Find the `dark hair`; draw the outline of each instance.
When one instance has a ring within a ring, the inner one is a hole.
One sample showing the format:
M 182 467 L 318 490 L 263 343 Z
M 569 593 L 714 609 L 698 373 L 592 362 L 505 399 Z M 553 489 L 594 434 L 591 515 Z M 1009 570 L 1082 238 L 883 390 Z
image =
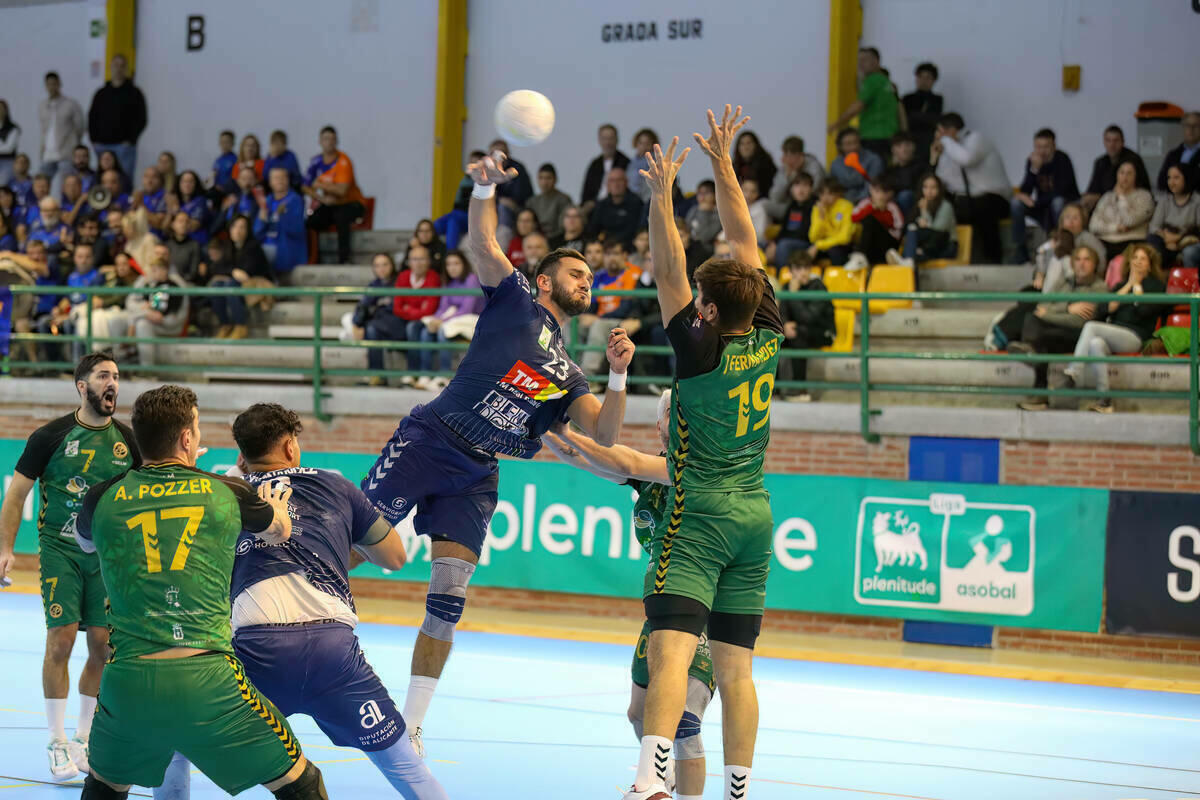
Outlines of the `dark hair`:
M 579 251 L 569 248 L 561 247 L 553 250 L 546 255 L 538 264 L 535 276 L 535 283 L 537 278 L 543 275 L 549 275 L 553 277 L 561 261 L 566 258 L 576 259 L 586 263 L 586 259 Z
M 878 61 L 881 57 L 878 49 L 874 47 L 862 47 L 859 52 L 864 52 L 872 54 Z
M 485 157 L 487 155 L 484 151 L 480 150 L 473 150 L 469 155 L 468 162 L 472 163 L 480 159 Z
M 748 164 L 756 168 L 765 160 L 771 161 L 770 157 L 763 148 L 761 142 L 755 133 L 749 130 L 745 130 L 739 134 L 735 141 L 733 161 L 735 172 L 740 173 L 742 166 Z M 742 140 L 747 138 L 751 139 L 755 147 L 755 151 L 749 159 L 742 159 L 740 155 L 739 145 Z
M 116 362 L 115 356 L 111 350 L 103 350 L 84 355 L 77 363 L 74 372 L 74 378 L 75 382 L 86 381 L 90 378 L 91 374 L 99 364 L 107 361 Z
M 804 153 L 805 147 L 805 143 L 802 137 L 795 135 L 790 135 L 783 140 L 782 145 L 782 151 L 785 153 Z
M 909 132 L 905 131 L 900 131 L 893 136 L 891 140 L 892 145 L 903 143 L 915 143 L 915 140 Z
M 44 82 L 52 78 L 61 81 L 59 74 L 55 71 L 48 71 L 44 77 Z
M 189 169 L 183 171 L 176 180 L 174 192 L 181 203 L 186 202 L 204 195 L 204 186 L 199 176 L 194 170 Z M 181 188 L 182 178 L 189 174 L 193 176 L 195 184 L 195 189 L 192 196 L 185 201 Z
M 838 131 L 836 138 L 836 143 L 838 147 L 840 147 L 844 138 L 852 134 L 858 136 L 860 135 L 858 129 L 852 126 L 848 126 Z
M 628 245 L 624 240 L 618 237 L 604 240 L 604 249 L 606 252 L 615 248 L 620 248 L 622 253 L 629 253 Z
M 788 263 L 788 267 L 811 267 L 814 261 L 805 248 L 796 248 L 789 254 Z
M 697 186 L 697 192 L 701 189 L 707 188 L 715 193 L 715 181 L 711 179 L 705 179 L 700 182 Z
M 450 257 L 454 256 L 459 258 L 464 266 L 463 279 L 474 272 L 473 266 L 465 251 L 458 249 L 450 249 L 445 255 L 445 259 L 443 265 L 443 271 Z
M 373 254 L 370 261 L 371 261 L 372 267 L 375 259 L 381 256 L 387 259 L 391 268 L 391 275 L 394 279 L 397 273 L 397 269 L 394 258 L 391 254 L 383 251 L 380 251 Z
M 336 138 L 338 134 L 336 130 L 332 125 L 327 125 L 322 127 L 319 135 L 323 135 L 327 132 L 332 133 Z
M 652 140 L 652 145 L 661 143 L 659 137 L 653 129 L 647 128 L 642 128 L 635 133 L 633 139 L 633 144 L 636 144 L 637 140 L 644 135 L 649 135 Z
M 1170 165 L 1168 172 L 1172 169 L 1177 169 L 1182 175 L 1184 182 L 1184 192 L 1189 194 L 1195 191 L 1200 178 L 1200 172 L 1195 165 L 1185 162 Z
M 939 117 L 937 123 L 940 126 L 948 128 L 961 129 L 965 128 L 965 122 L 962 116 L 955 112 L 948 112 Z
M 249 216 L 242 214 L 237 214 L 229 221 L 228 230 L 231 232 L 234 226 L 240 221 L 245 221 L 247 228 L 247 241 L 254 239 L 253 232 L 253 225 Z
M 539 167 L 538 172 L 541 173 L 545 172 L 557 177 L 557 173 L 555 168 L 552 163 L 547 162 L 543 164 Z
M 598 134 L 606 129 L 611 129 L 616 137 L 619 138 L 618 130 L 614 124 L 608 123 L 604 123 L 599 126 L 597 130 Z
M 74 248 L 76 251 L 80 248 L 86 248 L 94 252 L 94 245 L 89 242 L 84 242 L 80 241 L 75 243 Z
M 86 145 L 80 144 L 73 147 L 73 152 L 78 152 L 76 151 L 83 150 L 89 153 L 90 157 L 90 148 Z
M 6 137 L 14 128 L 19 129 L 19 126 L 11 119 L 11 113 L 8 102 L 4 99 L 0 99 L 0 105 L 4 107 L 5 117 L 3 124 L 0 124 L 0 137 Z
M 233 130 L 225 129 L 227 130 L 222 130 L 219 134 L 219 138 L 227 136 L 236 140 L 236 136 Z
M 288 139 L 286 132 L 280 129 L 276 129 L 269 135 L 269 141 L 277 138 L 282 140 L 282 141 L 286 146 Z
M 256 403 L 238 415 L 232 424 L 232 433 L 239 450 L 245 459 L 253 461 L 266 455 L 282 440 L 290 436 L 298 436 L 303 430 L 303 425 L 297 413 L 277 403 Z
M 932 204 L 927 206 L 926 211 L 931 217 L 935 215 L 940 207 L 941 203 L 945 201 L 945 186 L 939 177 L 932 171 L 928 171 L 922 175 L 917 185 L 919 190 L 919 194 L 923 192 L 924 183 L 931 178 L 936 181 L 938 188 L 938 196 Z
M 46 242 L 39 238 L 31 238 L 26 241 L 26 253 L 30 247 L 36 247 L 46 251 L 47 248 Z
M 1115 133 L 1121 137 L 1122 141 L 1124 141 L 1124 134 L 1122 129 L 1119 125 L 1111 124 L 1103 130 L 1105 134 L 1111 133 Z
M 838 196 L 844 196 L 845 192 L 845 188 L 840 182 L 833 178 L 828 178 L 823 183 L 821 187 L 821 192 L 828 192 Z
M 918 75 L 923 72 L 930 73 L 935 81 L 939 78 L 939 72 L 937 66 L 930 62 L 922 62 L 915 67 L 914 75 Z
M 1037 139 L 1048 138 L 1055 142 L 1056 138 L 1054 131 L 1049 128 L 1042 128 L 1035 133 L 1034 138 Z
M 178 440 L 182 432 L 193 425 L 193 411 L 197 406 L 197 397 L 191 389 L 182 386 L 169 384 L 141 393 L 134 402 L 131 417 L 131 422 L 138 447 L 144 460 L 161 460 L 173 455 Z
M 586 252 L 587 248 L 593 245 L 599 245 L 603 250 L 604 243 L 601 239 L 595 238 L 589 238 L 583 241 L 583 252 Z
M 897 181 L 894 175 L 889 171 L 885 171 L 867 181 L 869 187 L 879 189 L 893 193 L 897 192 Z
M 709 259 L 697 268 L 694 279 L 702 294 L 705 302 L 716 304 L 720 317 L 720 327 L 726 331 L 743 328 L 750 324 L 762 299 L 765 283 L 761 270 L 733 259 Z

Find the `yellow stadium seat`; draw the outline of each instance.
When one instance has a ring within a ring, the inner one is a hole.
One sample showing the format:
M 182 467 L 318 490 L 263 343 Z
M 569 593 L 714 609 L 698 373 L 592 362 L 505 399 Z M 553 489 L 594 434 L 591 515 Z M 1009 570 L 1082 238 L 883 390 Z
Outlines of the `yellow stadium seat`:
M 829 292 L 862 292 L 865 287 L 864 283 L 866 270 L 860 270 L 853 272 L 848 272 L 840 267 L 829 267 L 824 270 L 823 280 Z M 836 308 L 855 310 L 861 310 L 861 301 L 853 299 L 836 299 L 832 301 Z
M 872 269 L 867 289 L 871 293 L 911 292 L 915 289 L 913 268 L 903 266 L 880 265 Z M 883 299 L 885 300 L 869 300 L 869 311 L 873 314 L 882 313 L 892 309 L 907 309 L 912 307 L 912 302 L 908 300 Z
M 775 241 L 777 238 L 781 229 L 781 225 L 778 223 L 772 223 L 767 227 L 765 238 L 770 241 Z
M 834 343 L 821 349 L 830 352 L 852 352 L 854 344 L 856 313 L 852 310 L 838 307 L 835 312 L 836 333 Z
M 953 258 L 945 259 L 935 259 L 921 263 L 923 268 L 941 268 L 950 266 L 965 265 L 969 264 L 971 259 L 972 237 L 973 228 L 969 225 L 956 225 L 957 253 Z

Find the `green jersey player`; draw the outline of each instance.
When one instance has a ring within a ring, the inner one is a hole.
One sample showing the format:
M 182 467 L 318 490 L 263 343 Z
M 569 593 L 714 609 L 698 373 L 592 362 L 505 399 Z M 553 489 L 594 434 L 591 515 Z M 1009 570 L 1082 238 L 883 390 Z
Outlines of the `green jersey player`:
M 284 716 L 254 689 L 231 646 L 230 585 L 237 540 L 244 530 L 268 545 L 286 542 L 292 530 L 287 502 L 292 490 L 285 484 L 264 484 L 257 492 L 241 479 L 204 472 L 194 467 L 200 439 L 196 395 L 185 387 L 168 385 L 141 394 L 134 403 L 131 425 L 146 464 L 89 489 L 75 523 L 75 537 L 83 549 L 97 553 L 109 600 L 108 621 L 113 654 L 102 678 L 91 756 L 92 769 L 84 785 L 82 800 L 122 800 L 132 784 L 159 786 L 176 751 L 183 755 L 225 791 L 234 795 L 259 783 L 286 800 L 327 799 L 319 769 L 305 759 Z
M 27 498 L 36 481 L 39 485 L 40 510 L 38 518 L 40 585 L 47 629 L 42 681 L 51 740 L 47 747 L 51 775 L 57 780 L 67 780 L 88 769 L 88 741 L 108 643 L 105 614 L 105 590 L 97 557 L 83 552 L 73 537 L 74 522 L 88 488 L 140 464 L 131 430 L 113 418 L 119 389 L 119 370 L 109 351 L 86 355 L 75 368 L 74 379 L 81 403 L 78 409 L 39 428 L 28 439 L 0 511 L 0 578 L 4 578 L 14 563 L 13 546 Z M 78 631 L 85 628 L 89 655 L 79 678 L 80 710 L 74 736 L 68 742 L 65 731 L 65 712 L 69 687 L 68 663 Z

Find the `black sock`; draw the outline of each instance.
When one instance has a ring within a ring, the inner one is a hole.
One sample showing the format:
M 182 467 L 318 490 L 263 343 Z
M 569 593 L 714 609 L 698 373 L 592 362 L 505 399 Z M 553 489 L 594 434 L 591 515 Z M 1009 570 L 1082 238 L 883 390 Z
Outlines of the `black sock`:
M 101 781 L 89 775 L 85 779 L 82 792 L 80 796 L 81 800 L 126 800 L 128 797 L 128 790 L 124 791 L 118 791 Z
M 293 782 L 273 791 L 273 795 L 279 800 L 329 800 L 323 781 L 322 773 L 310 760 L 301 775 Z

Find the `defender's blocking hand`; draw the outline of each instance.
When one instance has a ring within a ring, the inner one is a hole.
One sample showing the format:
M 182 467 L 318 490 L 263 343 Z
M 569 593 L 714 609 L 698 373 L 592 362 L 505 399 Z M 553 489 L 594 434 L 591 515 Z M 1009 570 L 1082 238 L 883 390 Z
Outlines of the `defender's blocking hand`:
M 749 116 L 742 117 L 742 105 L 734 109 L 727 103 L 721 121 L 718 125 L 713 111 L 709 108 L 707 115 L 711 133 L 707 139 L 699 133 L 692 134 L 700 147 L 713 159 L 719 159 L 728 158 L 735 137 L 739 130 L 751 120 Z
M 685 161 L 690 151 L 690 147 L 683 150 L 678 159 L 675 158 L 675 151 L 679 141 L 677 135 L 672 140 L 665 154 L 660 146 L 655 144 L 651 153 L 647 154 L 647 169 L 638 170 L 649 186 L 653 195 L 670 196 L 673 184 L 680 168 Z

